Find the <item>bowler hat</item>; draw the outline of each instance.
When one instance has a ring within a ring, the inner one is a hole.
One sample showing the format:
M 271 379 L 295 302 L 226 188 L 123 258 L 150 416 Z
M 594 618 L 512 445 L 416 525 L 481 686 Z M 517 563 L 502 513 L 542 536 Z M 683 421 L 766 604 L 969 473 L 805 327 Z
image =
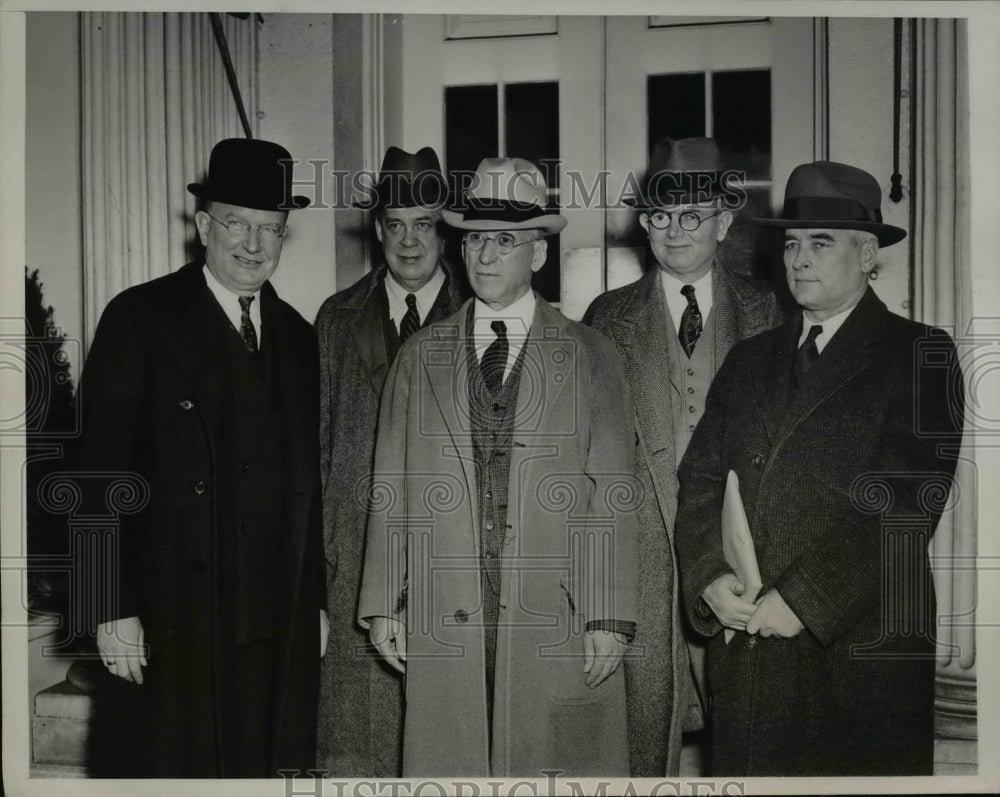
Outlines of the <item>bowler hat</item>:
M 353 206 L 365 209 L 399 208 L 412 207 L 441 208 L 446 202 L 448 191 L 437 154 L 432 147 L 424 147 L 412 154 L 395 146 L 389 146 L 384 156 L 377 183 L 369 189 L 369 198 L 362 201 L 355 201 Z
M 546 207 L 548 198 L 546 181 L 540 170 L 530 161 L 520 158 L 484 158 L 478 166 L 469 189 L 466 193 L 460 206 L 442 211 L 446 223 L 459 229 L 480 231 L 541 229 L 546 236 L 556 234 L 566 226 L 567 221 L 562 215 L 549 211 Z
M 724 193 L 723 172 L 718 145 L 714 139 L 705 137 L 694 137 L 679 139 L 660 137 L 653 147 L 644 184 L 638 197 L 624 198 L 625 203 L 640 209 L 648 209 L 706 202 Z
M 187 187 L 190 192 L 201 199 L 259 210 L 287 210 L 305 208 L 311 200 L 303 196 L 292 196 L 292 157 L 284 147 L 273 142 L 255 139 L 234 138 L 220 141 L 213 147 L 209 163 L 208 178 L 205 183 L 191 183 Z
M 906 230 L 882 222 L 880 186 L 874 177 L 866 171 L 846 164 L 829 161 L 817 161 L 797 166 L 790 175 L 785 189 L 784 204 L 781 216 L 774 219 L 753 219 L 761 226 L 779 228 L 854 229 L 875 233 L 880 246 L 890 246 L 906 237 Z

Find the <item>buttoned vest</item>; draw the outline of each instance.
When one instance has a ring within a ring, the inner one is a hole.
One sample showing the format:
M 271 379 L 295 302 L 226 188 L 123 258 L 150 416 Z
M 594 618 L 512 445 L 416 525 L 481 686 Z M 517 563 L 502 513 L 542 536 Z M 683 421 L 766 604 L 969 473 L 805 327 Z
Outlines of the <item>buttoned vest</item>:
M 669 309 L 664 301 L 667 320 L 666 336 L 671 381 L 675 392 L 671 397 L 672 418 L 677 465 L 681 461 L 694 431 L 704 412 L 707 393 L 717 368 L 715 360 L 714 306 L 705 319 L 702 332 L 689 359 L 680 344 Z

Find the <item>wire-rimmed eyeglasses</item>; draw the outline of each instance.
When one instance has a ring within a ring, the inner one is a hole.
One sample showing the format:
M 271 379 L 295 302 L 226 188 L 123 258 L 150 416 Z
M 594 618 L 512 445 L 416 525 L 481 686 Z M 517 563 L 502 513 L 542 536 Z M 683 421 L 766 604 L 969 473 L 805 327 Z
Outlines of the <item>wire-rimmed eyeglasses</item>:
M 494 236 L 487 236 L 480 232 L 468 232 L 463 236 L 462 243 L 469 251 L 477 252 L 483 249 L 487 241 L 493 241 L 495 247 L 498 254 L 503 255 L 509 254 L 515 247 L 534 242 L 535 239 L 518 242 L 512 234 L 505 232 L 498 233 Z
M 655 228 L 660 230 L 667 229 L 672 222 L 673 216 L 677 215 L 679 225 L 682 230 L 689 231 L 697 230 L 706 220 L 718 215 L 722 211 L 717 211 L 704 215 L 692 210 L 684 210 L 679 213 L 657 209 L 648 214 L 649 223 Z
M 225 221 L 216 217 L 205 211 L 208 216 L 225 228 L 234 239 L 243 239 L 248 235 L 251 229 L 255 229 L 262 239 L 273 241 L 282 239 L 288 231 L 288 225 L 280 224 L 270 224 L 252 225 L 244 221 L 236 219 Z

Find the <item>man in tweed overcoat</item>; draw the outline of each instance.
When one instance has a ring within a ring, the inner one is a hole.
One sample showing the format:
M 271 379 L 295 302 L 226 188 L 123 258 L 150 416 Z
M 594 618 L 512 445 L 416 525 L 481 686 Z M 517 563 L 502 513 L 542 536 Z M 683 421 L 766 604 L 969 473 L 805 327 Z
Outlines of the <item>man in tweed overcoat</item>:
M 780 323 L 781 316 L 773 293 L 762 283 L 729 270 L 715 258 L 733 220 L 733 212 L 724 206 L 719 151 L 711 138 L 658 141 L 651 158 L 645 191 L 635 204 L 643 211 L 639 221 L 647 232 L 654 261 L 640 280 L 597 297 L 583 319 L 612 338 L 623 360 L 635 407 L 637 432 L 636 473 L 644 488 L 640 517 L 640 611 L 638 632 L 625 666 L 629 716 L 631 774 L 640 778 L 678 774 L 682 730 L 699 728 L 701 719 L 682 628 L 672 539 L 677 491 L 676 468 L 703 411 L 708 386 L 732 345 Z M 681 324 L 701 326 L 689 353 L 682 345 Z M 690 639 L 694 676 L 703 673 L 702 646 Z M 693 286 L 690 302 L 681 292 Z
M 681 466 L 676 538 L 686 608 L 694 628 L 709 638 L 707 661 L 712 701 L 712 774 L 735 776 L 931 775 L 933 769 L 935 604 L 927 547 L 947 499 L 961 439 L 964 391 L 952 341 L 946 333 L 892 314 L 867 285 L 880 248 L 903 239 L 904 230 L 881 222 L 879 185 L 869 173 L 841 163 L 818 162 L 797 167 L 789 178 L 782 217 L 760 223 L 785 229 L 785 268 L 790 290 L 803 311 L 785 325 L 736 345 L 714 381 L 704 415 Z M 729 470 L 737 474 L 764 586 L 752 604 L 723 556 L 720 527 L 723 492 Z M 737 632 L 727 643 L 723 628 Z
M 355 621 L 368 508 L 368 483 L 371 473 L 379 406 L 384 380 L 403 338 L 422 325 L 448 317 L 460 306 L 465 294 L 443 259 L 439 211 L 446 195 L 437 156 L 430 147 L 411 154 L 390 146 L 371 198 L 382 256 L 372 271 L 353 285 L 325 300 L 316 321 L 320 352 L 321 388 L 320 450 L 328 601 L 331 627 L 329 645 L 321 673 L 317 764 L 332 777 L 398 776 L 402 708 L 401 679 L 369 648 L 367 635 Z

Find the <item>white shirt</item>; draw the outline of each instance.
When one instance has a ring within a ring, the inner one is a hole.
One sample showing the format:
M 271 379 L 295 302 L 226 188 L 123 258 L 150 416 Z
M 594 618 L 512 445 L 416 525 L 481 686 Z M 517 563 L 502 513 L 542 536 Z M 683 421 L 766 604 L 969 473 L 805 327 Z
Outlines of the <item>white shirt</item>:
M 508 345 L 508 358 L 504 373 L 504 381 L 508 377 L 523 347 L 532 323 L 536 305 L 536 299 L 533 291 L 529 289 L 526 294 L 505 308 L 496 311 L 476 298 L 474 305 L 473 337 L 477 360 L 481 362 L 485 350 L 496 340 L 497 336 L 491 327 L 492 322 L 499 319 L 505 322 Z
M 811 326 L 819 324 L 823 327 L 823 331 L 815 340 L 817 350 L 820 354 L 832 337 L 839 329 L 856 306 L 856 303 L 849 308 L 821 322 L 812 318 L 810 311 L 803 309 L 803 329 L 799 341 L 799 348 L 805 341 Z
M 680 291 L 686 284 L 692 284 L 695 289 L 694 297 L 697 302 L 703 321 L 707 319 L 713 303 L 712 294 L 712 267 L 702 277 L 693 283 L 686 282 L 681 280 L 666 270 L 660 269 L 661 282 L 674 329 L 675 334 L 679 335 L 681 318 L 684 311 L 688 305 L 688 300 Z
M 237 332 L 242 335 L 242 310 L 238 300 L 240 295 L 232 292 L 220 283 L 205 264 L 203 270 L 207 285 Z M 260 291 L 251 294 L 255 299 L 250 305 L 250 319 L 254 326 L 259 346 L 262 340 L 262 324 L 260 306 Z
M 422 326 L 434 304 L 445 280 L 443 270 L 435 265 L 435 272 L 430 281 L 414 293 L 419 317 L 419 321 Z M 385 284 L 388 300 L 390 317 L 399 331 L 401 322 L 408 310 L 406 303 L 406 296 L 412 292 L 400 285 L 390 271 L 386 271 Z

